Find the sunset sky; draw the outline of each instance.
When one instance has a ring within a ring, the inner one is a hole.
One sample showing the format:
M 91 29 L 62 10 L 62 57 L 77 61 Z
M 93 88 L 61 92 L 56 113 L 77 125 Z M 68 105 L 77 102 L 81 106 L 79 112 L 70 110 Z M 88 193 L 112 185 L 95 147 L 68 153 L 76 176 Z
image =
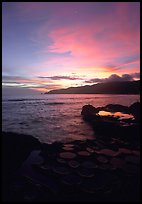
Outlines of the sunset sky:
M 42 92 L 54 89 L 64 88 L 72 86 L 91 85 L 99 82 L 119 80 L 135 80 L 139 79 L 140 67 L 140 2 L 96 2 L 40 2 L 2 2 L 2 75 L 3 87 L 8 89 L 19 88 L 28 90 L 33 89 Z

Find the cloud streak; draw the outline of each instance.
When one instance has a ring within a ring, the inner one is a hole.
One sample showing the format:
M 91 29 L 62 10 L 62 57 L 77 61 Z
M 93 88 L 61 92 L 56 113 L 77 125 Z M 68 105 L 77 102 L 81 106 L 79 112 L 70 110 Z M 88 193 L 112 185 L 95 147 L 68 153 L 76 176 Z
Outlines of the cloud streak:
M 64 76 L 49 76 L 51 77 L 44 76 L 40 76 L 37 78 L 45 79 L 58 80 L 83 80 L 83 78 L 78 77 Z
M 60 84 L 56 84 L 52 82 L 54 81 L 50 80 L 45 80 L 42 78 L 43 79 L 28 78 L 28 79 L 24 77 L 16 76 L 3 76 L 2 79 L 2 83 L 3 87 L 16 87 L 14 88 L 18 87 L 30 89 L 36 89 L 34 90 L 44 91 L 60 88 L 62 88 L 62 85 Z

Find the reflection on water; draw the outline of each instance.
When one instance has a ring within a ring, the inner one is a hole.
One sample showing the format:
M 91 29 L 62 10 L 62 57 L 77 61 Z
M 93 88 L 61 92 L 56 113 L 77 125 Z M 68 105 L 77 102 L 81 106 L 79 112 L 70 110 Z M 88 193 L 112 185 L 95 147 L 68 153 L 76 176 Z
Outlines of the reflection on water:
M 117 117 L 118 115 L 119 119 L 134 119 L 134 116 L 130 114 L 125 114 L 121 112 L 117 112 L 115 113 L 114 114 L 114 118 L 116 116 Z
M 99 110 L 98 115 L 103 116 L 112 116 L 113 114 L 113 113 L 106 111 L 100 111 Z
M 121 112 L 116 112 L 114 113 L 106 111 L 100 111 L 99 110 L 98 115 L 103 116 L 110 116 L 117 117 L 121 120 L 122 119 L 134 119 L 134 116 L 130 114 L 125 114 Z

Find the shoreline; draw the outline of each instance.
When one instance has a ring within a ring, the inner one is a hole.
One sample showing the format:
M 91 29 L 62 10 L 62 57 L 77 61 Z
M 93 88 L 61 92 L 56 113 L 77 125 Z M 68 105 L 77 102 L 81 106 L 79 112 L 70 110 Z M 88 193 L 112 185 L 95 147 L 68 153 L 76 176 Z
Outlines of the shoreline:
M 82 107 L 81 115 L 82 115 L 84 122 L 90 123 L 96 134 L 96 138 L 92 139 L 68 141 L 64 142 L 55 142 L 51 144 L 42 143 L 37 139 L 30 135 L 20 134 L 8 132 L 2 132 L 2 153 L 3 195 L 3 201 L 14 202 L 34 202 L 59 201 L 63 202 L 72 201 L 97 201 L 101 202 L 130 201 L 139 201 L 140 191 L 140 144 L 139 123 L 140 115 L 139 111 L 141 103 L 137 102 L 128 107 L 117 104 L 109 104 L 104 107 L 98 107 L 96 108 L 91 105 L 86 105 Z M 132 114 L 133 118 L 127 118 L 119 120 L 121 118 L 108 115 L 102 116 L 98 115 L 99 111 L 103 111 L 106 113 L 112 112 L 113 113 L 120 111 L 119 114 Z

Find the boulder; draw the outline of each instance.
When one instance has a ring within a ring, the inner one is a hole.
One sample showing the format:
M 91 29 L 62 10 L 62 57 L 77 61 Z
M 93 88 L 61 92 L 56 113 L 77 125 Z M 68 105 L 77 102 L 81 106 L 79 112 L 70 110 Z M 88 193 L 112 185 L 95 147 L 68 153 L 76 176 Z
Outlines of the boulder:
M 20 167 L 24 160 L 26 160 L 29 155 L 33 150 L 40 149 L 40 142 L 35 138 L 30 135 L 26 135 L 14 133 L 6 132 L 2 132 L 2 155 L 3 173 L 5 174 L 9 174 L 13 173 L 16 169 Z
M 90 105 L 84 105 L 82 108 L 81 114 L 85 120 L 91 120 L 95 118 L 96 116 L 96 114 L 98 111 L 95 107 L 89 104 Z
M 96 108 L 93 106 L 89 104 L 88 105 L 84 105 L 82 109 L 81 115 L 88 115 L 96 113 Z

